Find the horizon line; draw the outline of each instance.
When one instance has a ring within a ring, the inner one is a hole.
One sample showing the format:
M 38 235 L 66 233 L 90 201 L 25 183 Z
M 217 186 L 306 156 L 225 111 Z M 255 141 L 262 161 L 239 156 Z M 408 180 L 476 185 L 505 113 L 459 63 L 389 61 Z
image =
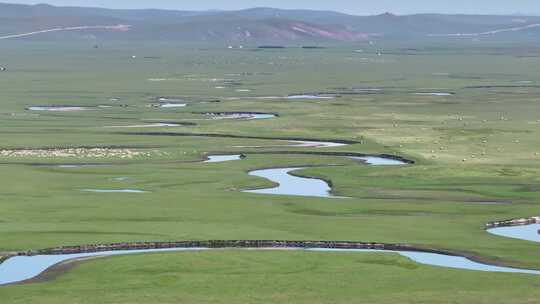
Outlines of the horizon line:
M 336 10 L 301 8 L 285 8 L 266 6 L 257 6 L 234 9 L 227 9 L 213 8 L 196 10 L 198 9 L 192 9 L 162 8 L 152 7 L 140 8 L 121 8 L 87 5 L 56 5 L 44 2 L 42 3 L 29 4 L 0 1 L 0 4 L 27 6 L 48 6 L 58 8 L 82 8 L 116 10 L 132 10 L 136 11 L 151 10 L 178 12 L 234 12 L 257 9 L 271 9 L 287 11 L 301 11 L 324 12 L 328 12 L 342 14 L 359 17 L 379 16 L 387 14 L 397 16 L 431 15 L 450 15 L 473 16 L 497 16 L 520 17 L 536 17 L 540 16 L 540 13 L 533 13 L 529 14 L 521 13 L 470 13 L 462 12 L 458 13 L 442 12 L 426 12 L 404 13 L 395 13 L 390 11 L 386 11 L 378 13 L 374 13 L 358 14 Z

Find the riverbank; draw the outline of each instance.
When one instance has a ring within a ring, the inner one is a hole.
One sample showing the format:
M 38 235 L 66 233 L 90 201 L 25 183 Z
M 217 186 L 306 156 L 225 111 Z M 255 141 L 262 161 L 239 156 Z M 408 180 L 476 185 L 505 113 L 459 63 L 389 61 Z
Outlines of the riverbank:
M 535 224 L 540 224 L 540 216 L 533 216 L 535 217 L 525 218 L 520 218 L 507 220 L 491 222 L 486 224 L 486 229 L 489 229 L 501 227 L 508 227 L 519 226 Z
M 276 240 L 212 240 L 206 241 L 149 242 L 101 244 L 93 244 L 77 246 L 67 246 L 24 252 L 11 256 L 0 265 L 0 285 L 24 284 L 48 281 L 55 278 L 71 269 L 80 262 L 91 259 L 123 255 L 180 252 L 199 252 L 213 250 L 226 250 L 230 249 L 263 251 L 276 250 L 337 253 L 396 253 L 417 263 L 440 267 L 490 272 L 517 273 L 540 275 L 540 270 L 523 269 L 501 266 L 480 261 L 481 258 L 443 250 L 433 249 L 404 244 L 395 244 L 364 242 L 338 241 L 298 241 Z

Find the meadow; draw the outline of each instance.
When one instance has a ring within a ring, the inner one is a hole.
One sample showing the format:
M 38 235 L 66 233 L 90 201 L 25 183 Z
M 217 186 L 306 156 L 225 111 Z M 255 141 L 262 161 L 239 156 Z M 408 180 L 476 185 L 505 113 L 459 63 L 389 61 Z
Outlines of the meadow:
M 412 55 L 395 45 L 379 56 L 377 46 L 344 46 L 321 49 L 265 49 L 187 48 L 172 44 L 144 45 L 116 42 L 99 43 L 99 49 L 88 43 L 42 43 L 17 41 L 0 48 L 0 57 L 9 70 L 0 74 L 0 150 L 116 147 L 143 153 L 133 157 L 26 157 L 0 156 L 0 252 L 12 252 L 66 245 L 139 241 L 234 239 L 338 240 L 400 243 L 463 253 L 494 264 L 540 269 L 540 246 L 535 243 L 493 236 L 484 230 L 486 222 L 538 215 L 540 192 L 540 114 L 538 102 L 540 71 L 535 68 L 540 60 L 533 48 L 524 56 L 514 48 L 473 47 L 456 49 L 448 47 L 426 48 Z M 537 303 L 540 278 L 531 275 L 485 273 L 423 266 L 393 254 L 365 254 L 282 252 L 245 252 L 225 250 L 217 252 L 133 255 L 86 261 L 47 282 L 0 287 L 1 303 L 286 303 Z M 299 174 L 331 181 L 334 193 L 349 199 L 333 199 L 247 194 L 240 190 L 272 185 L 269 181 L 248 176 L 247 172 L 256 168 L 309 166 Z M 349 152 L 398 155 L 414 161 L 414 165 L 399 167 L 370 167 L 340 156 L 282 153 L 287 152 Z M 211 119 L 202 112 L 274 112 L 280 117 L 259 120 Z M 290 147 L 286 139 L 353 140 L 351 145 L 330 148 Z M 205 154 L 244 153 L 244 160 L 212 164 L 200 163 Z M 65 105 L 88 107 L 85 111 L 56 112 L 28 111 L 28 106 Z M 179 98 L 188 105 L 182 108 L 152 107 L 158 97 Z M 80 192 L 80 189 L 144 189 L 148 193 L 132 194 Z M 121 128 L 154 122 L 176 122 L 182 126 L 154 128 Z M 334 99 L 286 99 L 288 95 L 322 93 Z M 58 167 L 63 164 L 77 164 L 81 167 Z

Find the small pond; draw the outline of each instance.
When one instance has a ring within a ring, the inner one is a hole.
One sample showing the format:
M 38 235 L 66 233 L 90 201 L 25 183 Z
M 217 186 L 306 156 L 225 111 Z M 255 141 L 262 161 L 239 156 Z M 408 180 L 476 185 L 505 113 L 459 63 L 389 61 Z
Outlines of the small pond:
M 208 158 L 209 159 L 203 162 L 208 163 L 216 163 L 232 161 L 240 160 L 243 158 L 242 155 L 209 155 Z
M 500 227 L 487 230 L 489 233 L 500 236 L 505 237 L 523 240 L 535 242 L 540 242 L 540 233 L 539 235 L 540 228 L 540 224 L 532 224 L 530 225 L 515 226 L 505 227 Z

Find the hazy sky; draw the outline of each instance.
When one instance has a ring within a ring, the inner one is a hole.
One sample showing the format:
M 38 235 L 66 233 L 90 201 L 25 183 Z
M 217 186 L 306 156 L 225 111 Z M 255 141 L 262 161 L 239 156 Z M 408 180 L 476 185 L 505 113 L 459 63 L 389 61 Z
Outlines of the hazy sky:
M 2 2 L 33 4 L 43 2 L 55 5 L 88 6 L 94 6 L 116 8 L 161 8 L 185 10 L 225 9 L 227 10 L 261 6 L 269 7 L 314 9 L 333 10 L 362 15 L 369 14 L 376 14 L 388 11 L 399 14 L 404 14 L 430 12 L 447 13 L 472 13 L 495 14 L 529 14 L 540 15 L 540 0 L 329 0 L 220 0 L 153 0 L 149 1 L 139 0 L 45 0 L 38 1 L 25 0 L 0 0 Z

